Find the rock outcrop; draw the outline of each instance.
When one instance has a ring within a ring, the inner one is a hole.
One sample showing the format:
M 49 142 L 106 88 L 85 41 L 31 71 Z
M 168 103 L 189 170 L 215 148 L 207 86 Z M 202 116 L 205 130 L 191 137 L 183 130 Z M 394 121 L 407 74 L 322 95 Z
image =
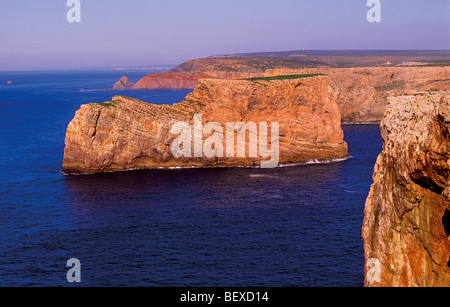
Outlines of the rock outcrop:
M 133 89 L 146 89 L 150 90 L 155 89 L 194 89 L 200 79 L 209 79 L 213 78 L 220 79 L 239 79 L 264 76 L 264 73 L 241 73 L 221 71 L 210 71 L 208 72 L 194 72 L 178 73 L 174 72 L 152 73 L 139 80 L 133 87 Z
M 203 124 L 215 122 L 224 127 L 229 123 L 267 123 L 268 129 L 273 129 L 273 123 L 279 123 L 279 163 L 293 163 L 348 158 L 348 148 L 343 139 L 339 109 L 331 94 L 328 77 L 320 76 L 301 78 L 296 77 L 283 80 L 272 79 L 250 80 L 234 80 L 204 79 L 200 80 L 194 91 L 187 96 L 184 101 L 173 105 L 157 105 L 121 96 L 115 96 L 111 102 L 82 105 L 69 125 L 67 130 L 62 171 L 67 174 L 108 172 L 141 168 L 249 166 L 259 166 L 264 159 L 261 154 L 251 158 L 248 147 L 245 157 L 202 157 L 183 157 L 177 158 L 172 154 L 171 146 L 178 135 L 171 134 L 171 128 L 177 122 L 186 122 L 195 132 L 198 127 L 193 127 L 195 114 L 201 114 Z M 229 134 L 230 130 L 224 129 L 221 134 Z M 268 147 L 271 147 L 273 139 L 268 139 Z M 200 143 L 207 137 L 206 133 L 201 138 Z
M 163 73 L 152 73 L 144 77 L 137 82 L 133 87 L 133 89 L 193 89 L 197 84 L 199 79 L 203 77 L 208 77 L 207 75 L 197 74 L 186 74 L 165 72 Z
M 450 103 L 450 94 L 414 95 L 392 98 L 381 123 L 381 131 L 383 142 L 383 150 L 376 162 L 373 178 L 374 182 L 366 202 L 365 215 L 362 231 L 366 264 L 365 286 L 398 286 L 402 287 L 419 286 L 450 286 Z M 421 81 L 424 85 L 429 81 Z
M 131 89 L 133 88 L 133 84 L 129 81 L 128 77 L 124 76 L 119 80 L 119 81 L 114 84 L 113 89 L 118 90 L 126 90 Z
M 418 91 L 439 90 L 450 90 L 450 66 L 402 67 L 366 67 L 344 68 L 319 67 L 296 69 L 279 68 L 266 70 L 256 69 L 260 66 L 253 67 L 249 64 L 243 65 L 242 60 L 232 59 L 202 59 L 184 63 L 171 72 L 159 73 L 153 73 L 141 79 L 134 85 L 133 89 L 193 89 L 201 78 L 236 79 L 240 79 L 265 76 L 269 77 L 283 75 L 316 74 L 321 73 L 329 76 L 334 97 L 337 101 L 340 109 L 343 122 L 380 122 L 386 109 L 388 97 L 414 93 Z M 261 60 L 260 65 L 265 62 Z
M 270 70 L 266 71 L 266 76 L 272 76 L 290 74 L 312 74 L 321 73 L 330 76 L 330 84 L 333 90 L 333 94 L 338 103 L 340 109 L 343 122 L 381 122 L 387 105 L 388 97 L 414 93 L 418 91 L 439 90 L 450 90 L 450 66 L 437 67 L 368 67 L 346 68 L 331 68 L 327 67 L 311 68 L 297 70 L 279 69 Z

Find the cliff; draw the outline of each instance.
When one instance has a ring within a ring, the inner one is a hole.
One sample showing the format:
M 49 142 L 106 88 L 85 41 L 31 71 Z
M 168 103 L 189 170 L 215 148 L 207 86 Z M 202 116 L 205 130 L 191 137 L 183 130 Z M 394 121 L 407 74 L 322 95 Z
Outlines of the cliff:
M 343 139 L 339 109 L 331 94 L 328 76 L 317 76 L 305 78 L 297 76 L 284 79 L 274 78 L 246 80 L 227 80 L 201 79 L 194 90 L 183 101 L 174 105 L 157 105 L 121 96 L 115 96 L 111 102 L 82 105 L 69 125 L 66 134 L 63 164 L 63 172 L 68 174 L 81 173 L 95 173 L 139 168 L 184 167 L 257 166 L 265 159 L 260 152 L 253 158 L 249 153 L 251 148 L 247 148 L 245 157 L 232 156 L 200 157 L 174 157 L 171 148 L 177 136 L 170 132 L 176 122 L 186 122 L 192 130 L 198 132 L 198 126 L 194 127 L 196 114 L 202 114 L 200 125 L 215 122 L 223 127 L 228 123 L 265 123 L 274 130 L 274 123 L 279 122 L 279 163 L 295 163 L 313 160 L 326 160 L 348 158 L 348 148 Z M 193 140 L 194 147 L 206 141 L 207 133 L 198 140 Z M 268 143 L 269 147 L 275 143 L 273 137 Z M 220 136 L 231 131 L 225 129 Z M 245 136 L 248 142 L 250 136 Z M 223 147 L 227 147 L 226 140 Z
M 197 84 L 199 79 L 203 77 L 208 77 L 207 75 L 199 74 L 186 74 L 165 72 L 163 73 L 152 73 L 144 77 L 136 83 L 133 87 L 133 89 L 193 89 Z
M 418 91 L 439 90 L 450 90 L 450 66 L 428 66 L 426 67 L 372 67 L 338 68 L 323 67 L 291 70 L 287 69 L 276 69 L 266 71 L 266 76 L 272 76 L 290 74 L 313 74 L 320 73 L 327 74 L 330 78 L 330 84 L 333 90 L 333 96 L 337 101 L 340 109 L 343 122 L 381 122 L 387 105 L 388 97 L 414 93 Z
M 234 79 L 240 79 L 265 76 L 267 77 L 283 75 L 318 74 L 327 74 L 330 78 L 330 84 L 334 98 L 338 102 L 343 122 L 380 122 L 382 118 L 387 105 L 387 97 L 398 96 L 419 91 L 438 90 L 450 90 L 450 66 L 395 67 L 391 66 L 379 67 L 357 67 L 345 68 L 317 67 L 295 69 L 279 68 L 264 70 L 264 68 L 285 65 L 290 66 L 295 65 L 286 60 L 275 58 L 269 60 L 262 58 L 244 60 L 240 59 L 201 59 L 189 61 L 166 73 L 154 73 L 144 77 L 134 85 L 133 89 L 193 89 L 201 78 Z M 306 65 L 308 63 L 298 62 Z
M 366 202 L 365 215 L 362 231 L 366 264 L 366 286 L 450 286 L 450 133 L 450 114 L 449 95 L 429 95 L 425 94 L 392 98 L 381 123 L 381 131 L 383 142 L 383 150 L 377 160 L 373 176 L 374 181 Z M 378 273 L 374 271 L 372 258 L 379 260 Z
M 178 73 L 174 72 L 152 73 L 144 77 L 133 86 L 133 89 L 194 89 L 200 79 L 207 79 L 211 78 L 224 79 L 239 79 L 263 76 L 263 72 L 258 74 L 254 73 L 226 72 L 228 71 L 210 71 L 206 72 L 198 72 Z

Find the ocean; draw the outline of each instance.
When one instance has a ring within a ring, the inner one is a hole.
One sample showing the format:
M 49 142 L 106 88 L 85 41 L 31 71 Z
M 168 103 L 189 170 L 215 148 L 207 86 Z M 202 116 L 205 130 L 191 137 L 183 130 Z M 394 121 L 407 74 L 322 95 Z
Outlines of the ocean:
M 189 90 L 157 90 L 123 91 L 107 90 L 124 74 L 134 83 L 151 71 L 61 71 L 57 72 L 0 72 L 0 245 L 0 286 L 137 286 L 160 287 L 328 287 L 332 286 L 361 287 L 364 281 L 364 260 L 361 233 L 365 201 L 372 183 L 373 168 L 382 144 L 378 125 L 342 125 L 351 156 L 348 160 L 334 163 L 302 165 L 269 169 L 247 168 L 145 170 L 95 175 L 65 176 L 61 173 L 65 132 L 70 121 L 81 104 L 108 101 L 115 95 L 126 95 L 154 103 L 169 104 L 183 100 Z M 66 278 L 67 270 L 66 263 L 69 258 L 78 258 L 81 264 L 81 283 L 69 283 Z

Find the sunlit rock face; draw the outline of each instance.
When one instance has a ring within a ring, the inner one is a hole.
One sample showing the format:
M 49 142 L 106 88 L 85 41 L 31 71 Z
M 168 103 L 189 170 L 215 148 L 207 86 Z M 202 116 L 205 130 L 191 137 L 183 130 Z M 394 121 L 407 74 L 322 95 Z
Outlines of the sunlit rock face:
M 391 98 L 384 118 L 381 123 L 381 132 L 383 140 L 383 150 L 377 160 L 373 176 L 374 181 L 366 202 L 364 223 L 362 230 L 366 263 L 366 286 L 446 286 L 450 286 L 450 116 L 449 94 L 423 94 Z M 374 259 L 379 260 L 378 275 L 373 278 L 374 270 L 370 263 Z
M 172 105 L 157 105 L 122 96 L 115 96 L 111 102 L 82 105 L 69 125 L 66 134 L 63 164 L 63 172 L 68 174 L 108 172 L 140 168 L 258 166 L 266 159 L 259 153 L 254 157 L 247 154 L 243 157 L 235 156 L 198 157 L 174 157 L 171 145 L 178 136 L 171 133 L 171 129 L 176 122 L 187 122 L 194 131 L 194 115 L 201 115 L 202 125 L 213 122 L 225 127 L 229 123 L 266 123 L 268 127 L 273 127 L 272 123 L 278 123 L 279 127 L 278 139 L 280 164 L 343 159 L 348 158 L 348 148 L 343 138 L 339 108 L 332 94 L 328 76 L 311 76 L 309 77 L 290 77 L 281 80 L 277 78 L 242 80 L 201 79 L 195 89 L 182 102 Z M 200 143 L 208 139 L 208 134 L 203 132 Z M 223 136 L 224 150 L 227 146 L 226 137 Z M 222 134 L 231 133 L 224 127 Z M 245 143 L 250 144 L 249 134 Z M 237 154 L 237 142 L 233 146 Z M 273 140 L 268 139 L 268 148 Z M 199 142 L 193 138 L 192 143 Z

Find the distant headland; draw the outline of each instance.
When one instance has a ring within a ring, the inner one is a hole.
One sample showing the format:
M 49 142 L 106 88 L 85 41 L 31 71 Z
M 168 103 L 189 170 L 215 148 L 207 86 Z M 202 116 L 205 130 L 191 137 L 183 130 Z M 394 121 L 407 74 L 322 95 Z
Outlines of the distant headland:
M 149 74 L 134 84 L 128 83 L 124 77 L 115 84 L 114 89 L 194 89 L 200 79 L 242 79 L 278 75 L 325 74 L 330 77 L 330 83 L 333 93 L 337 100 L 341 113 L 343 122 L 380 122 L 387 105 L 387 97 L 399 95 L 416 91 L 430 91 L 449 90 L 450 51 L 401 51 L 374 50 L 369 51 L 353 50 L 322 51 L 318 50 L 269 52 L 218 55 L 186 61 L 167 72 Z

